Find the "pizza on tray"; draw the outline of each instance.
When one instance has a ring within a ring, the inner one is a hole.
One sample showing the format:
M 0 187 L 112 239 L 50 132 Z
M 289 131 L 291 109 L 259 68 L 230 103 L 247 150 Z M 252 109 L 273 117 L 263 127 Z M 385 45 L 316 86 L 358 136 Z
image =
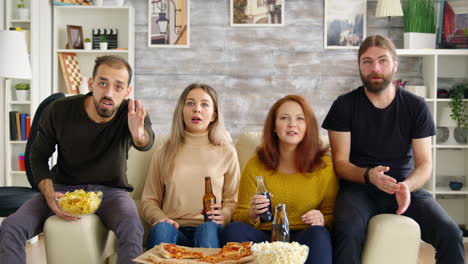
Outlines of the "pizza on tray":
M 162 243 L 148 252 L 146 259 L 150 262 L 142 261 L 139 263 L 143 263 L 180 264 L 202 264 L 206 263 L 215 264 L 231 264 L 250 263 L 254 258 L 251 251 L 252 242 L 237 243 L 235 242 L 230 242 L 221 249 L 191 248 L 172 244 Z

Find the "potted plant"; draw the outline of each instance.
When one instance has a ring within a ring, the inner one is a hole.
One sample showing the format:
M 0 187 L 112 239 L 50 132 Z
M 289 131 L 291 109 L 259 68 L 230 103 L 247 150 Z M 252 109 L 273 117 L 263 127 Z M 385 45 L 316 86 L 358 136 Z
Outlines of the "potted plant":
M 460 144 L 466 144 L 468 137 L 468 124 L 467 120 L 468 118 L 465 112 L 465 103 L 463 100 L 465 92 L 468 91 L 468 83 L 461 83 L 463 84 L 458 84 L 453 87 L 449 95 L 450 99 L 449 104 L 452 114 L 450 115 L 453 120 L 456 121 L 457 126 L 454 131 L 454 136 L 456 141 Z
M 91 50 L 92 48 L 92 43 L 90 38 L 85 38 L 84 43 L 84 49 L 87 50 Z
M 26 7 L 24 0 L 19 0 L 17 4 L 17 10 L 16 8 L 17 14 L 17 18 L 20 20 L 29 20 L 29 9 L 27 8 Z
M 99 46 L 100 44 L 100 50 L 107 50 L 108 44 L 107 40 L 108 41 L 107 35 L 104 35 L 104 34 L 100 36 L 100 41 Z
M 435 48 L 436 42 L 436 10 L 434 0 L 407 0 L 403 6 L 404 20 L 404 49 L 419 48 Z
M 16 97 L 17 101 L 27 101 L 29 96 L 29 91 L 30 87 L 29 83 L 19 83 L 15 85 L 16 93 Z

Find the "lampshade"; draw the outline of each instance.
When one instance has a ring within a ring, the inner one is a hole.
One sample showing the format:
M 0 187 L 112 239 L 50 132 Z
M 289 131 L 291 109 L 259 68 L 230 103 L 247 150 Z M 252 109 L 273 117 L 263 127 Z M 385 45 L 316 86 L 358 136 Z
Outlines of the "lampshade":
M 439 121 L 437 126 L 440 127 L 457 127 L 457 125 L 456 121 L 451 118 L 450 116 L 452 113 L 450 107 L 446 106 L 444 108 L 443 106 L 440 112 Z
M 403 16 L 403 13 L 401 5 L 400 0 L 378 0 L 376 11 L 376 17 L 380 17 L 399 16 Z
M 31 79 L 32 76 L 30 63 L 28 55 L 25 37 L 25 33 L 21 31 L 0 31 L 0 77 L 8 78 L 23 79 Z

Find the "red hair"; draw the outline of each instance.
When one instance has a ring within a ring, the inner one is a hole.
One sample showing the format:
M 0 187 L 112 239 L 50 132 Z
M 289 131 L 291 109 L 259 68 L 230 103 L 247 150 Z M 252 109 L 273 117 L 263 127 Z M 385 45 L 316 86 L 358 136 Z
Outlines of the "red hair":
M 321 158 L 327 151 L 327 147 L 323 147 L 322 141 L 320 140 L 317 121 L 315 116 L 311 107 L 303 97 L 296 95 L 287 95 L 276 102 L 270 109 L 264 125 L 263 134 L 262 145 L 257 148 L 257 154 L 259 158 L 266 167 L 271 170 L 276 171 L 279 166 L 280 157 L 279 144 L 279 139 L 276 133 L 274 132 L 276 124 L 277 110 L 282 104 L 288 101 L 292 101 L 298 103 L 301 107 L 303 111 L 306 124 L 306 129 L 304 137 L 295 150 L 295 161 L 296 169 L 301 173 L 305 173 L 313 171 L 318 168 L 322 168 L 325 164 Z

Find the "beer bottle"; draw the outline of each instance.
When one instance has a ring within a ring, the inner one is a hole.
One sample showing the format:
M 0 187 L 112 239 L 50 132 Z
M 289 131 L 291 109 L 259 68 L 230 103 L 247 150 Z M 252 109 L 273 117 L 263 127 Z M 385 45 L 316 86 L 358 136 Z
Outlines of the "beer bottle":
M 275 214 L 272 226 L 272 236 L 271 241 L 273 242 L 277 241 L 284 242 L 289 242 L 290 238 L 289 222 L 287 216 L 285 206 L 285 204 L 278 204 L 275 209 Z
M 260 222 L 263 223 L 272 222 L 273 218 L 271 207 L 271 200 L 270 195 L 264 183 L 263 178 L 262 176 L 257 176 L 257 194 L 262 195 L 263 195 L 267 198 L 269 203 L 268 208 L 268 210 L 260 215 Z
M 212 210 L 211 206 L 215 204 L 216 204 L 216 198 L 212 191 L 211 178 L 212 177 L 209 176 L 205 177 L 205 193 L 203 197 L 203 209 L 204 221 L 207 222 L 212 221 L 207 217 L 211 216 L 207 214 L 207 212 Z

